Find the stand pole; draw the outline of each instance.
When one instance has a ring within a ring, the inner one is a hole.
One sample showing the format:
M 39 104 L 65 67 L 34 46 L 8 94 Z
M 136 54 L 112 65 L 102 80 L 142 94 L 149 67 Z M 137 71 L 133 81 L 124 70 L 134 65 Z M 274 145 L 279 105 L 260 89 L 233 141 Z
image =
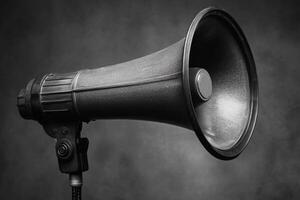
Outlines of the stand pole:
M 82 180 L 82 173 L 77 173 L 79 174 L 70 174 L 69 177 L 70 185 L 72 188 L 72 200 L 81 200 L 81 196 Z

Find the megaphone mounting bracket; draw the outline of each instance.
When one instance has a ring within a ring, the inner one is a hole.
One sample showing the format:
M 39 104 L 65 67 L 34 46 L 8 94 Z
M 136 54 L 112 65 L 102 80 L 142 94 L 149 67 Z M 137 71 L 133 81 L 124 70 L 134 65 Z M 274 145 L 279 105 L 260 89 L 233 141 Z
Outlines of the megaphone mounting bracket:
M 70 185 L 72 188 L 72 194 L 75 199 L 80 199 L 81 194 L 82 178 L 82 172 L 87 171 L 88 169 L 87 151 L 89 142 L 87 138 L 81 138 L 80 135 L 82 128 L 82 121 L 48 121 L 46 122 L 40 122 L 43 126 L 47 134 L 52 137 L 56 139 L 56 155 L 58 160 L 59 168 L 62 173 L 66 173 L 70 175 Z

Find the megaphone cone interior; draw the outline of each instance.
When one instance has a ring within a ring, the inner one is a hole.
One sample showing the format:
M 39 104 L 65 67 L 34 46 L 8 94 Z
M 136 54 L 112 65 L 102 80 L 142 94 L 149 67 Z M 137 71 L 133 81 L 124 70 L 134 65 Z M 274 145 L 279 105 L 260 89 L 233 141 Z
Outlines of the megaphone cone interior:
M 194 129 L 199 138 L 208 151 L 217 157 L 223 159 L 230 159 L 236 157 L 246 146 L 252 134 L 257 115 L 258 101 L 258 86 L 255 65 L 247 40 L 239 27 L 232 17 L 225 12 L 221 10 L 210 8 L 202 11 L 198 14 L 192 23 L 188 32 L 185 43 L 183 66 L 185 94 L 189 103 L 189 108 Z M 200 67 L 206 69 L 212 80 L 212 94 L 209 100 L 203 103 L 198 104 L 191 94 L 189 75 L 189 71 L 195 67 Z
M 257 113 L 258 88 L 254 61 L 245 37 L 236 22 L 224 11 L 212 8 L 208 8 L 200 12 L 193 21 L 185 38 L 167 48 L 147 56 L 123 63 L 89 70 L 88 69 L 66 74 L 49 74 L 37 79 L 30 81 L 25 89 L 21 91 L 18 97 L 18 105 L 20 113 L 24 118 L 37 120 L 42 124 L 51 121 L 68 119 L 73 120 L 88 121 L 98 119 L 137 119 L 164 122 L 193 129 L 204 146 L 210 153 L 221 159 L 231 159 L 240 154 L 247 144 L 252 133 L 256 119 Z

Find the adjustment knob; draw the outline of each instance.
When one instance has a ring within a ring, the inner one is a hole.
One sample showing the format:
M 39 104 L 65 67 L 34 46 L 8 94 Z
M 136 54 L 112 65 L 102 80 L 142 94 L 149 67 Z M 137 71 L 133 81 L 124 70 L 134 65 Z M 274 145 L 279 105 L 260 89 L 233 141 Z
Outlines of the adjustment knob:
M 66 159 L 70 157 L 72 153 L 72 148 L 71 143 L 66 140 L 64 140 L 60 142 L 56 145 L 56 152 L 58 157 L 62 159 Z

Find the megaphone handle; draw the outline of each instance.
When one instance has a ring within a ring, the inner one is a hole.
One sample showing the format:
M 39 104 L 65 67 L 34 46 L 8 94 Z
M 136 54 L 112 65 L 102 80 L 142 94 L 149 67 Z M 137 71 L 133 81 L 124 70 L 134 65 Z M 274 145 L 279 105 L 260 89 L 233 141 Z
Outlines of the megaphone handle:
M 58 159 L 59 168 L 61 172 L 69 174 L 69 182 L 72 189 L 72 200 L 80 200 L 81 198 L 82 176 L 82 172 L 88 170 L 87 150 L 89 142 L 87 138 L 81 138 L 80 134 L 82 127 L 82 122 L 78 121 L 52 121 L 50 122 L 40 122 L 43 126 L 47 134 L 56 139 L 56 155 Z

